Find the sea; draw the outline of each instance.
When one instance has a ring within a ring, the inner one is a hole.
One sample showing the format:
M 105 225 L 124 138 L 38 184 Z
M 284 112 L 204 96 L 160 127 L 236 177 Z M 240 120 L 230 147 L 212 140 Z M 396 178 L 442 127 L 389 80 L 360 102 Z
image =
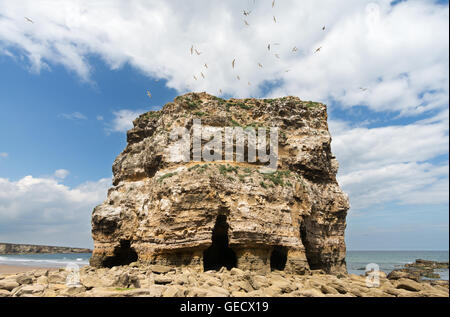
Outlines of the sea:
M 432 260 L 442 262 L 449 262 L 449 251 L 347 251 L 347 255 L 346 259 L 348 272 L 359 275 L 364 274 L 367 264 L 376 264 L 380 270 L 388 273 L 397 268 L 401 268 L 404 264 L 411 263 L 418 259 Z M 52 267 L 58 268 L 75 264 L 81 267 L 89 264 L 89 259 L 92 253 L 80 253 L 78 254 L 37 254 L 15 255 L 0 255 L 0 264 L 9 265 L 19 265 L 35 267 Z M 449 280 L 449 269 L 434 270 L 440 275 L 442 280 Z
M 0 255 L 0 265 L 4 265 L 27 266 L 34 267 L 57 268 L 65 267 L 68 265 L 75 264 L 81 267 L 89 264 L 89 260 L 91 256 L 91 253 L 85 253 L 63 254 L 56 253 L 54 254 L 31 254 L 9 255 Z
M 449 262 L 449 251 L 347 251 L 346 260 L 348 273 L 360 275 L 365 273 L 366 266 L 369 264 L 376 264 L 381 271 L 388 273 L 395 269 L 403 267 L 406 263 L 413 263 L 417 259 L 422 259 L 443 262 Z M 443 280 L 449 280 L 449 269 L 436 269 L 435 272 L 439 274 Z

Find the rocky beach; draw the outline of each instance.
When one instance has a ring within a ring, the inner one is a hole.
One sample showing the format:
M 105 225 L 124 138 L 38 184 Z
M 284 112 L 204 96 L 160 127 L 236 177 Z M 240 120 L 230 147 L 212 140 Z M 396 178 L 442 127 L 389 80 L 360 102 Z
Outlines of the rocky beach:
M 415 279 L 408 275 L 388 274 L 379 271 L 379 285 L 367 286 L 368 277 L 351 274 L 330 275 L 320 270 L 314 270 L 304 275 L 291 274 L 281 271 L 275 271 L 265 274 L 233 268 L 229 270 L 223 268 L 218 271 L 199 272 L 188 268 L 176 268 L 160 265 L 140 266 L 137 262 L 126 266 L 116 266 L 112 268 L 97 268 L 89 266 L 82 267 L 77 278 L 73 279 L 73 272 L 65 269 L 54 270 L 39 269 L 26 272 L 0 275 L 0 297 L 144 297 L 449 297 L 448 281 Z

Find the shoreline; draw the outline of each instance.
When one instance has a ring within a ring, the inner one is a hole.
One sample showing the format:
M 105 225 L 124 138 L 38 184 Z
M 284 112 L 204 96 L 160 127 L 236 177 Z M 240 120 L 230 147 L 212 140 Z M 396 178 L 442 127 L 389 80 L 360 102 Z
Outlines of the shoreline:
M 45 270 L 54 271 L 59 270 L 59 267 L 39 266 L 18 265 L 0 264 L 0 274 L 6 274 L 25 273 L 31 271 L 38 270 L 47 269 Z

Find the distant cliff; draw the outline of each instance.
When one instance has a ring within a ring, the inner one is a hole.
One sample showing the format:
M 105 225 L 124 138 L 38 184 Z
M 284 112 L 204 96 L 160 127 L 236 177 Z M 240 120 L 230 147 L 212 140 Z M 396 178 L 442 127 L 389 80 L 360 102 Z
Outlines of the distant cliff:
M 89 253 L 93 251 L 85 248 L 74 248 L 70 247 L 50 246 L 38 245 L 18 244 L 4 243 L 0 243 L 0 254 L 24 254 L 47 253 Z

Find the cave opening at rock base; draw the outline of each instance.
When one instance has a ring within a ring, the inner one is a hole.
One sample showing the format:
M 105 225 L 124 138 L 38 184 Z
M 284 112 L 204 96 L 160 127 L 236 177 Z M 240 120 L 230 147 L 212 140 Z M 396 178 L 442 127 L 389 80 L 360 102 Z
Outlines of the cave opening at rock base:
M 215 225 L 213 229 L 212 236 L 212 245 L 207 249 L 203 253 L 203 265 L 204 271 L 213 270 L 219 270 L 223 267 L 225 267 L 229 270 L 237 265 L 237 260 L 235 252 L 229 247 L 228 228 L 227 217 L 224 215 L 217 216 Z
M 285 268 L 287 260 L 287 252 L 286 248 L 278 246 L 276 246 L 272 251 L 270 259 L 270 266 L 272 271 L 275 270 L 283 271 Z
M 114 248 L 114 255 L 106 258 L 103 262 L 103 266 L 110 268 L 116 266 L 127 265 L 138 260 L 138 256 L 135 250 L 132 248 L 129 240 L 120 240 L 120 244 Z

